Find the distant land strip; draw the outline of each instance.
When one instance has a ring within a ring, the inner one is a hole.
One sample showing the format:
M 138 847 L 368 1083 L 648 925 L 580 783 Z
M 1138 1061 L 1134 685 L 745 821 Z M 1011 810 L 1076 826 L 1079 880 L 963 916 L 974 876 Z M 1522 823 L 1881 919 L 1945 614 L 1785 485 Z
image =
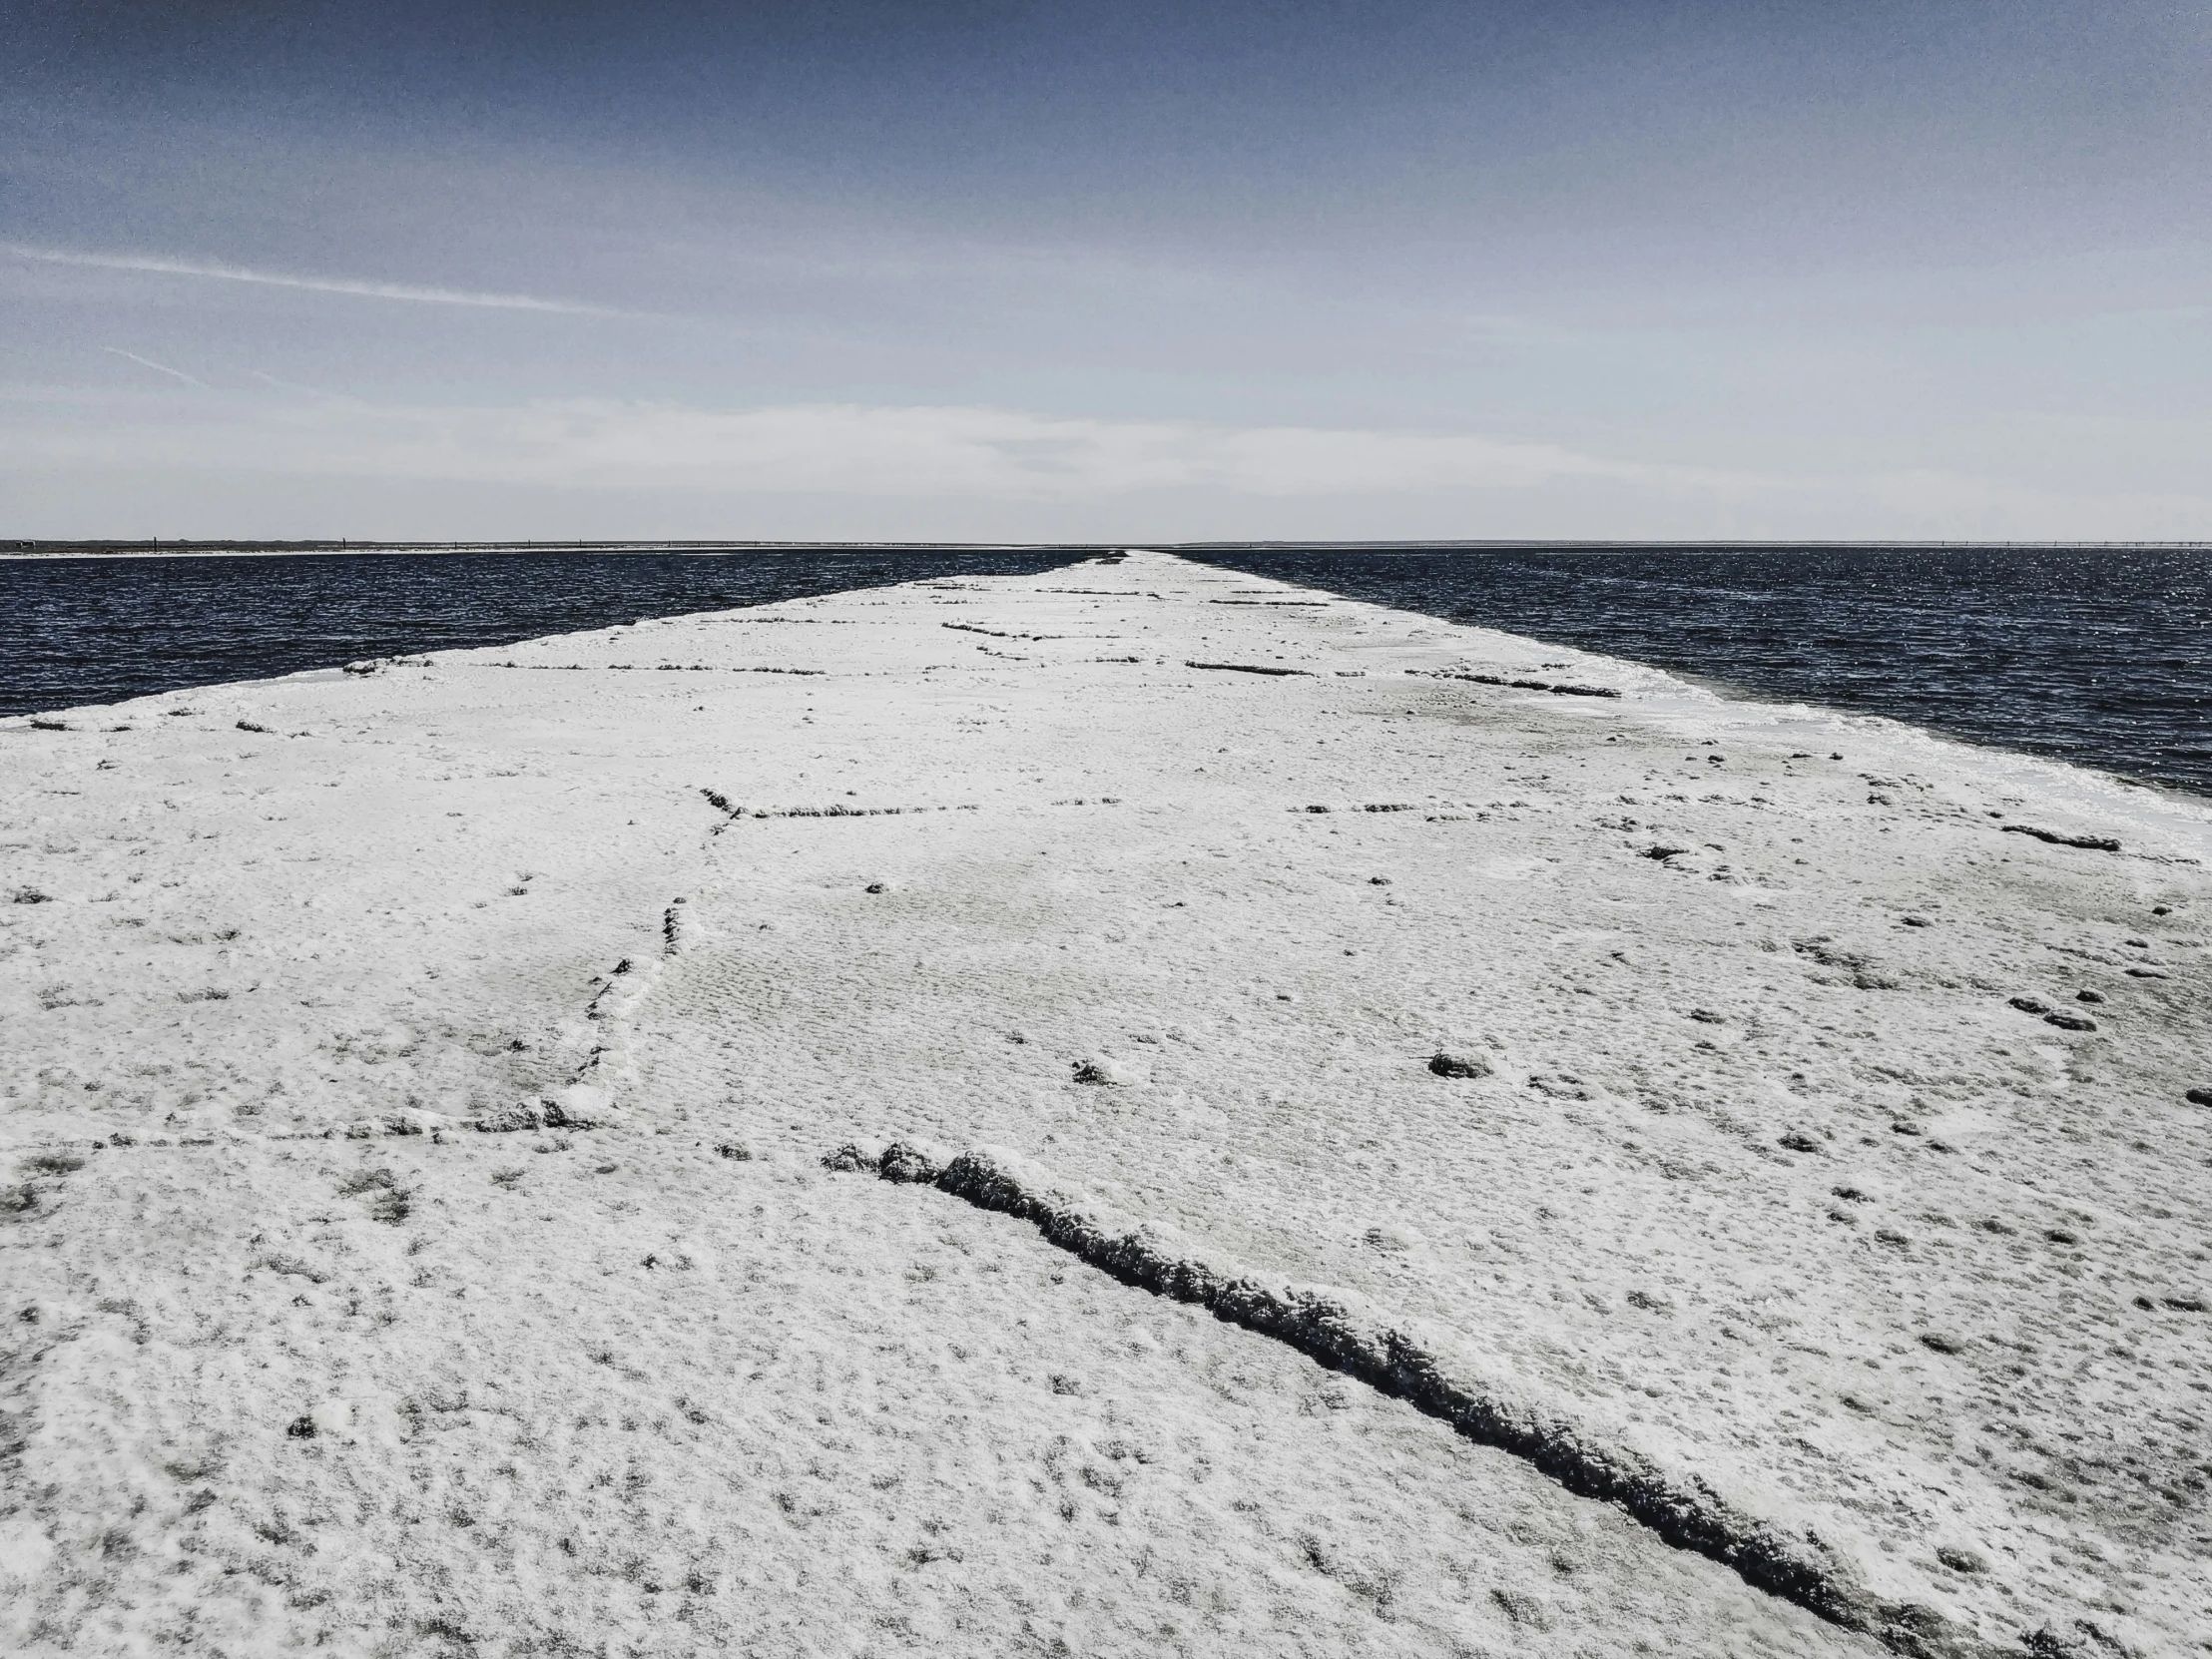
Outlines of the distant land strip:
M 225 556 L 229 555 L 511 554 L 575 553 L 716 555 L 761 551 L 1102 553 L 1124 544 L 1097 542 L 961 542 L 798 540 L 569 540 L 513 539 L 469 541 L 329 539 L 0 538 L 0 559 Z M 2212 540 L 2022 541 L 1942 541 L 1726 539 L 1676 540 L 1468 540 L 1147 542 L 1142 545 L 1159 551 L 1198 554 L 1230 552 L 1697 552 L 1973 551 L 1996 552 L 2071 551 L 2212 552 Z

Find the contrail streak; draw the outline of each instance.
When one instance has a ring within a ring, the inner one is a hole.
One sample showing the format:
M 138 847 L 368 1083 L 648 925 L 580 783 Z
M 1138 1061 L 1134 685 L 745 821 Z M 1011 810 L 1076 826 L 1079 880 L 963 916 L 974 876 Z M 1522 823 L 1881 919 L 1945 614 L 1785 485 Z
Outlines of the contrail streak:
M 153 370 L 176 378 L 200 389 L 212 389 L 207 383 L 189 374 L 122 348 L 102 345 L 102 350 L 125 358 Z
M 642 314 L 586 303 L 533 296 L 273 273 L 152 256 L 106 255 L 8 245 L 7 252 L 19 258 L 53 264 L 159 275 L 199 277 L 379 299 L 575 315 L 630 316 Z

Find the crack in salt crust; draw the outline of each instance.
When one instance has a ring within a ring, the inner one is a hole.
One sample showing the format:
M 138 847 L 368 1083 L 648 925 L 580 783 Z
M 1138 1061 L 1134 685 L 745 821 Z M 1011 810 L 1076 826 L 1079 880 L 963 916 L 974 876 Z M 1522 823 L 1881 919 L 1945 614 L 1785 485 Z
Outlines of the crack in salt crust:
M 1750 1584 L 1850 1630 L 1875 1635 L 1896 1652 L 1936 1659 L 1976 1659 L 2006 1652 L 1957 1628 L 1932 1608 L 1874 1597 L 1851 1569 L 1811 1538 L 1801 1543 L 1730 1501 L 1699 1476 L 1672 1474 L 1641 1453 L 1602 1445 L 1581 1425 L 1449 1373 L 1447 1363 L 1410 1334 L 1357 1312 L 1342 1295 L 1304 1287 L 1278 1288 L 1171 1248 L 1174 1241 L 1153 1229 L 1115 1230 L 1011 1154 L 994 1149 L 969 1149 L 947 1159 L 908 1142 L 875 1146 L 849 1141 L 823 1158 L 830 1170 L 873 1173 L 887 1182 L 929 1186 L 975 1206 L 1031 1222 L 1050 1243 L 1128 1285 L 1206 1309 L 1220 1320 L 1280 1341 L 1436 1418 L 1472 1440 L 1519 1456 L 1579 1496 L 1613 1503 L 1668 1542 L 1726 1565 Z

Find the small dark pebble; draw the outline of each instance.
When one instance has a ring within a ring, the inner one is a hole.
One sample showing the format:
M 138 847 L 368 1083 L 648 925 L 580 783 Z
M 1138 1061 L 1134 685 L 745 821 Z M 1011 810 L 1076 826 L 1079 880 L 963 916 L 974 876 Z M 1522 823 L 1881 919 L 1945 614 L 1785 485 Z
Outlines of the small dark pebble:
M 1904 1120 L 1899 1120 L 1892 1123 L 1892 1132 L 1903 1136 L 1920 1137 L 1924 1132 L 1919 1126 Z
M 1943 1565 L 1957 1572 L 1969 1574 L 1978 1574 L 1987 1570 L 1988 1563 L 1985 1558 L 1973 1550 L 1950 1546 L 1939 1546 L 1936 1552 L 1937 1560 Z
M 1476 1078 L 1491 1075 L 1491 1066 L 1479 1056 L 1439 1051 L 1428 1060 L 1427 1067 L 1432 1074 L 1447 1078 Z
M 2170 913 L 2170 906 L 2162 905 L 2152 906 L 2151 914 L 2162 916 Z
M 2075 1031 L 2094 1031 L 2098 1029 L 2094 1020 L 2082 1015 L 2054 1011 L 2044 1014 L 2044 1022 L 2060 1029 Z
M 2102 1004 L 2107 1000 L 2102 993 L 2088 989 L 2081 989 L 2076 992 L 2076 1000 L 2083 1003 L 2094 1004 Z
M 740 1143 L 732 1141 L 717 1142 L 716 1151 L 721 1158 L 738 1161 L 750 1161 L 753 1156 L 749 1149 Z
M 2009 1006 L 2022 1012 L 2039 1015 L 2049 1013 L 2048 1005 L 2035 998 L 2027 996 L 2016 996 L 2009 999 Z
M 1907 915 L 1902 918 L 1903 924 L 1910 927 L 1923 928 L 1933 925 L 1928 917 L 1913 915 Z
M 1838 1198 L 1856 1202 L 1870 1202 L 1869 1195 L 1854 1186 L 1838 1186 L 1832 1189 L 1832 1195 Z
M 1891 1246 L 1901 1247 L 1909 1245 L 1910 1241 L 1908 1236 L 1891 1229 L 1878 1229 L 1874 1236 L 1878 1241 Z
M 1390 877 L 1378 875 L 1370 877 L 1370 884 L 1381 886 L 1392 885 Z
M 2202 1297 L 2193 1296 L 2165 1297 L 2160 1299 L 2168 1310 L 2201 1314 L 2208 1311 L 2208 1305 Z
M 2129 976 L 2144 979 L 2164 979 L 2170 977 L 2164 971 L 2152 968 L 2137 966 L 2125 970 Z
M 2212 1087 L 2200 1087 L 2187 1090 L 2184 1098 L 2191 1104 L 2212 1108 Z
M 1819 1142 L 1812 1137 L 1799 1131 L 1791 1131 L 1778 1138 L 1778 1144 L 1789 1150 L 1805 1153 L 1816 1153 L 1822 1150 Z
M 1695 1008 L 1690 1011 L 1689 1018 L 1702 1023 L 1713 1024 L 1725 1023 L 1724 1016 L 1714 1011 L 1703 1008 Z
M 1923 1345 L 1935 1352 L 1949 1355 L 1961 1354 L 1964 1350 L 1964 1344 L 1955 1337 L 1944 1333 L 1929 1332 L 1920 1335 L 1919 1340 Z
M 288 1437 L 303 1439 L 314 1438 L 318 1431 L 311 1415 L 303 1414 L 291 1420 L 287 1425 L 285 1432 Z
M 2069 1230 L 2060 1228 L 2045 1229 L 2044 1237 L 2047 1241 L 2056 1244 L 2068 1246 L 2078 1245 L 2080 1241 L 2078 1235 Z
M 881 882 L 868 883 L 864 890 L 870 894 L 881 894 L 887 890 L 886 884 Z

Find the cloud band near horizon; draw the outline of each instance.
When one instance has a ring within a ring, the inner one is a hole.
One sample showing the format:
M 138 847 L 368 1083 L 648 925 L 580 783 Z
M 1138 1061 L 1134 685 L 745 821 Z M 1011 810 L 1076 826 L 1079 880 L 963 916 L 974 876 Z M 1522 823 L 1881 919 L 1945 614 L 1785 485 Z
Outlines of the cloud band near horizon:
M 499 406 L 371 405 L 348 400 L 276 408 L 226 399 L 187 424 L 94 401 L 18 425 L 0 413 L 1 459 L 59 468 L 110 465 L 127 453 L 137 465 L 301 474 L 369 475 L 606 488 L 667 487 L 728 493 L 809 492 L 1074 500 L 1150 490 L 1208 487 L 1259 496 L 1310 496 L 1398 490 L 1507 489 L 1572 478 L 1601 479 L 1670 491 L 1735 495 L 1790 488 L 1790 480 L 1748 472 L 1615 460 L 1558 446 L 1463 432 L 1369 430 L 1283 425 L 1241 427 L 1184 420 L 1071 417 L 993 406 L 813 403 L 734 408 L 608 399 L 554 399 Z
M 373 405 L 349 401 L 278 405 L 222 395 L 194 400 L 194 419 L 175 419 L 175 398 L 48 396 L 0 394 L 0 472 L 51 480 L 110 473 L 236 480 L 216 494 L 246 504 L 292 480 L 349 479 L 427 492 L 450 486 L 508 492 L 521 514 L 511 534 L 547 533 L 567 512 L 522 503 L 656 500 L 682 518 L 682 502 L 816 501 L 796 522 L 815 540 L 889 532 L 906 517 L 997 506 L 1044 527 L 1146 504 L 1209 501 L 1204 524 L 1234 523 L 1245 538 L 1279 538 L 1372 502 L 1405 507 L 1375 524 L 1381 538 L 1447 533 L 1422 527 L 1539 514 L 1556 535 L 1621 535 L 1621 510 L 1752 537 L 1817 535 L 1839 503 L 1900 535 L 1934 522 L 1951 536 L 2044 539 L 2099 527 L 2107 538 L 2184 539 L 2212 513 L 2212 498 L 2148 493 L 2115 504 L 1941 469 L 1818 474 L 1730 470 L 1623 459 L 1475 433 L 1075 417 L 980 405 L 788 404 L 735 408 L 606 399 L 543 400 L 505 405 Z M 1187 510 L 1167 505 L 1137 539 L 1176 539 Z

